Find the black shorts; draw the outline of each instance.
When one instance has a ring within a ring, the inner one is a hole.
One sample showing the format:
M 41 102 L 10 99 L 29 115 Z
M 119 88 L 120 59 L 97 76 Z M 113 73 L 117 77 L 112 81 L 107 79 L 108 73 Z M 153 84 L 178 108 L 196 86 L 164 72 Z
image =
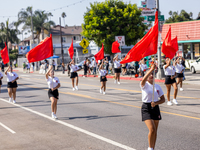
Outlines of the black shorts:
M 171 76 L 166 76 L 165 79 L 165 84 L 171 84 L 176 83 L 176 82 L 175 78 L 171 79 Z
M 121 68 L 114 68 L 115 73 L 121 73 Z
M 53 98 L 59 99 L 59 96 L 58 89 L 57 89 L 52 92 L 52 90 L 50 88 L 48 91 L 48 96 L 50 100 L 50 97 L 55 97 Z
M 142 121 L 148 120 L 150 119 L 155 120 L 159 120 L 163 119 L 161 117 L 159 106 L 157 104 L 156 106 L 152 108 L 151 105 L 151 103 L 143 103 L 141 110 L 142 117 Z
M 70 78 L 73 78 L 78 77 L 78 73 L 76 72 L 71 72 L 71 74 Z
M 10 82 L 7 83 L 7 88 L 14 88 L 18 87 L 16 80 L 14 83 Z
M 108 80 L 107 79 L 106 76 L 102 77 L 104 76 L 100 76 L 100 82 L 104 82 Z
M 183 76 L 184 78 L 183 73 L 175 73 L 177 74 L 176 78 L 183 78 Z
M 2 85 L 2 81 L 0 79 L 0 85 Z
M 125 67 L 121 67 L 124 69 L 126 69 L 126 65 Z

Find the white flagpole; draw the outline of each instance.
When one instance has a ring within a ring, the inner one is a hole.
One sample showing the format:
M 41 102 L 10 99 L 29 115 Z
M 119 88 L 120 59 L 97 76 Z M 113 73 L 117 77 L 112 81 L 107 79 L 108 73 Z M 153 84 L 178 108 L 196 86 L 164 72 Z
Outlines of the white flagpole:
M 155 87 L 155 70 L 154 68 L 153 75 L 153 89 L 152 102 L 154 102 L 154 99 L 155 95 L 154 97 Z M 156 54 L 154 54 L 154 64 L 156 59 Z

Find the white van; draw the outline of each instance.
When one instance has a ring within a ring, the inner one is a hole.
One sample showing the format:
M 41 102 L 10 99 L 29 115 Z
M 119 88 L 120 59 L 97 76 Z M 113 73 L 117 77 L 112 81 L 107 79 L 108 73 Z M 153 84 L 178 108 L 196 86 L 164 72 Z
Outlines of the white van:
M 192 73 L 196 73 L 196 71 L 200 71 L 200 58 L 196 59 L 198 60 L 194 60 L 190 62 L 190 70 Z

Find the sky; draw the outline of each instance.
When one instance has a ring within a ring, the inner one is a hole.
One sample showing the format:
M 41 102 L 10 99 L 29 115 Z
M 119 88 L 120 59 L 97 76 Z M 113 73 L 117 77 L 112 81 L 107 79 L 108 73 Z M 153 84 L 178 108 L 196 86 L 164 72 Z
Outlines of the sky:
M 62 12 L 65 12 L 67 16 L 63 22 L 63 18 L 61 21 L 63 26 L 64 25 L 64 21 L 68 26 L 81 25 L 83 22 L 83 16 L 86 11 L 86 7 L 90 7 L 90 3 L 98 2 L 102 2 L 106 0 L 0 0 L 0 22 L 4 22 L 4 24 L 9 17 L 9 23 L 12 23 L 13 21 L 17 21 L 17 17 L 16 17 L 19 11 L 23 8 L 27 8 L 28 6 L 32 6 L 34 11 L 38 9 L 41 10 L 49 11 L 50 10 L 53 15 L 54 16 L 50 18 L 57 24 L 59 24 L 59 17 L 61 17 Z M 197 18 L 198 14 L 200 11 L 199 7 L 200 5 L 200 0 L 159 0 L 159 3 L 161 14 L 165 16 L 166 20 L 169 16 L 169 11 L 176 11 L 180 12 L 183 8 L 187 13 L 192 12 L 193 14 L 193 19 Z M 141 0 L 123 0 L 124 2 L 138 5 L 138 7 L 141 6 Z M 28 36 L 28 34 L 23 36 L 24 38 Z M 20 40 L 23 37 L 19 36 Z M 64 7 L 64 8 L 61 9 L 61 7 Z M 18 27 L 21 28 L 22 26 Z M 81 3 L 79 2 L 82 1 Z M 75 5 L 73 4 L 76 3 Z

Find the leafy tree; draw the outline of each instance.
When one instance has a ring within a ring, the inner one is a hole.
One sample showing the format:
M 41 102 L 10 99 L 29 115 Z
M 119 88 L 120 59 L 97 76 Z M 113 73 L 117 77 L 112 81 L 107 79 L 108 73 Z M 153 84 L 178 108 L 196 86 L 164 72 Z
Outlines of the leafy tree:
M 65 25 L 65 17 L 67 16 L 65 12 L 64 11 L 61 15 L 63 19 L 64 23 L 64 27 Z
M 179 13 L 175 11 L 175 12 L 170 11 L 169 13 L 170 17 L 164 21 L 166 22 L 164 23 L 172 23 L 177 22 L 188 21 L 193 20 L 192 15 L 193 17 L 193 13 L 192 12 L 188 13 L 184 10 L 181 10 L 180 14 L 177 14 Z
M 125 4 L 123 1 L 119 0 L 107 0 L 104 2 L 95 2 L 94 4 L 90 3 L 90 8 L 87 8 L 87 12 L 84 15 L 84 24 L 82 24 L 83 31 L 82 34 L 89 40 L 94 40 L 96 44 L 100 47 L 102 46 L 102 43 L 104 43 L 105 51 L 105 53 L 110 54 L 111 54 L 111 48 L 112 44 L 115 40 L 115 36 L 124 35 L 125 39 L 126 45 L 131 45 L 136 43 L 138 39 L 140 39 L 144 34 L 145 29 L 148 28 L 141 22 L 145 19 L 142 17 L 140 17 L 142 11 L 138 9 L 136 4 Z
M 40 10 L 36 10 L 32 15 L 32 17 L 34 32 L 35 30 L 39 40 L 39 36 L 42 32 L 42 37 L 44 40 L 44 30 L 49 30 L 51 25 L 55 25 L 55 23 L 47 18 L 54 15 L 50 14 L 52 13 L 48 13 L 44 11 Z M 26 9 L 22 9 L 18 14 L 18 24 L 24 24 L 23 29 L 31 29 L 31 19 L 32 7 L 27 7 Z

